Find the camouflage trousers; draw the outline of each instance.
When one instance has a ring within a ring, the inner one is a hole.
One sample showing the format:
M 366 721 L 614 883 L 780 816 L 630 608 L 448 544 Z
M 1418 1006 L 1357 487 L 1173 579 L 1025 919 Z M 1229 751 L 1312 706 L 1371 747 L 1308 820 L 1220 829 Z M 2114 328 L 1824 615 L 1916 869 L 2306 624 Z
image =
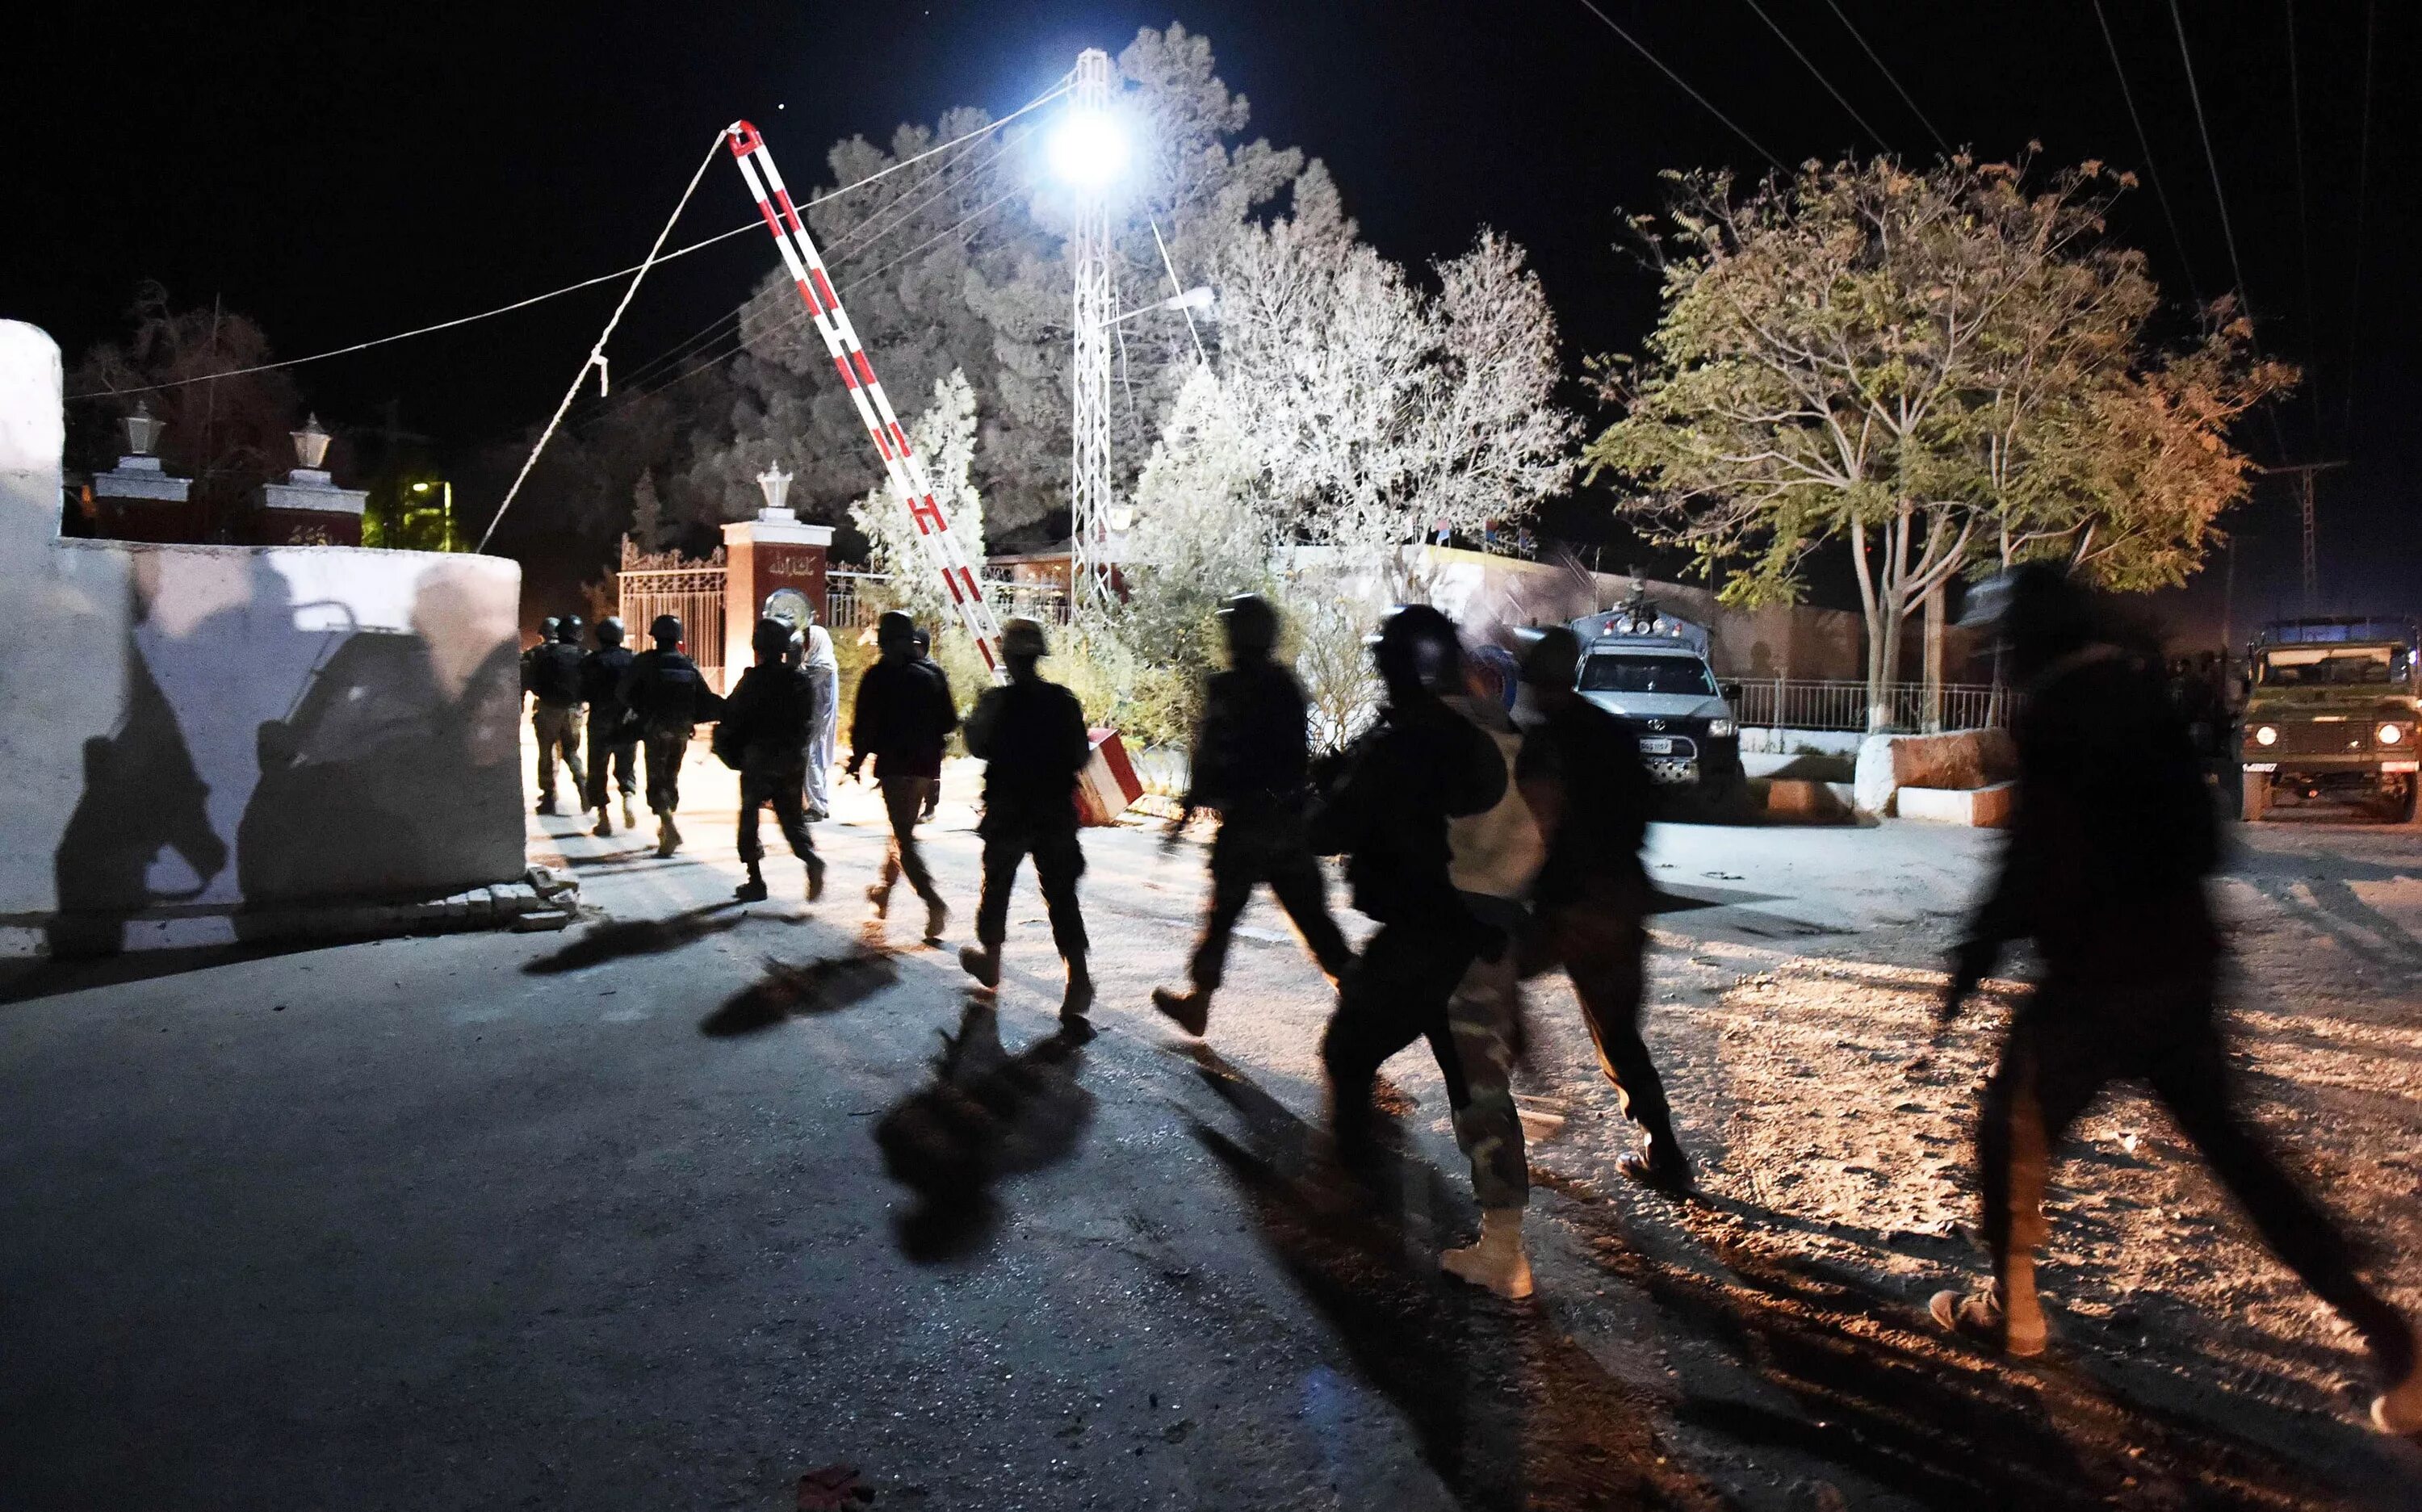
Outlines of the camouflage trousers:
M 1519 1044 L 1519 984 L 1516 955 L 1509 945 L 1472 960 L 1455 988 L 1448 1002 L 1448 1026 L 1466 1085 L 1466 1099 L 1454 1111 L 1453 1123 L 1458 1144 L 1470 1162 L 1475 1194 L 1483 1210 L 1518 1208 L 1527 1205 L 1528 1173 L 1524 1136 L 1510 1083 Z

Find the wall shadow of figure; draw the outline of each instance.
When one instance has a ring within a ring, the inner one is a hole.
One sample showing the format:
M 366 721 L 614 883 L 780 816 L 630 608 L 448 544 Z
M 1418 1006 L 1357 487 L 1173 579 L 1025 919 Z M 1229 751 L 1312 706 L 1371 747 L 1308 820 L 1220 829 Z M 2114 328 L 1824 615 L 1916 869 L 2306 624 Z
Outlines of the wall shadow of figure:
M 1012 1057 L 1000 1042 L 996 1006 L 987 993 L 968 992 L 956 1035 L 942 1032 L 943 1049 L 934 1060 L 935 1080 L 886 1112 L 873 1130 L 888 1173 L 921 1199 L 896 1225 L 903 1252 L 920 1264 L 962 1257 L 981 1249 L 998 1228 L 1001 1211 L 991 1189 L 1003 1176 L 1042 1168 L 1072 1154 L 1092 1119 L 1094 1098 L 1076 1080 L 1091 1030 L 1070 1025 Z
M 260 777 L 237 829 L 238 881 L 247 908 L 332 898 L 434 894 L 518 875 L 523 864 L 515 722 L 519 704 L 518 660 L 511 638 L 483 632 L 476 590 L 438 566 L 426 571 L 417 586 L 409 632 L 363 628 L 345 636 L 308 674 L 285 716 L 260 722 L 255 736 Z
M 111 954 L 122 950 L 127 920 L 155 904 L 198 898 L 228 862 L 228 844 L 210 825 L 207 788 L 176 715 L 143 654 L 134 631 L 148 611 L 141 589 L 129 581 L 130 606 L 125 636 L 125 713 L 117 732 L 88 738 L 83 748 L 84 787 L 55 853 L 55 912 L 46 928 L 48 953 L 55 958 Z M 156 892 L 147 880 L 151 865 L 164 849 L 174 849 L 197 878 L 191 889 Z

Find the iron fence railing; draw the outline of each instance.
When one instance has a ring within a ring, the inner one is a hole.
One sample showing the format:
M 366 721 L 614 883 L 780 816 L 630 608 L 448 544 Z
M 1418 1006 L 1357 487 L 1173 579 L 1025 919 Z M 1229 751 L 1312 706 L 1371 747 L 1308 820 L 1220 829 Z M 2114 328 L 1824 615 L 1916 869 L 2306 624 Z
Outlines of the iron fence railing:
M 1758 679 L 1738 681 L 1735 702 L 1739 723 L 1745 726 L 1857 732 L 1869 727 L 1870 690 L 1865 681 Z M 1887 712 L 1886 728 L 1895 732 L 1990 728 L 2006 723 L 2007 691 L 1997 685 L 1943 684 L 1936 691 L 1940 703 L 1930 700 L 1923 683 L 1892 683 L 1884 685 L 1882 701 Z
M 644 647 L 643 634 L 658 615 L 670 614 L 682 621 L 691 659 L 713 685 L 721 687 L 725 647 L 725 568 L 718 566 L 656 570 L 625 570 L 617 575 L 618 611 L 632 640 Z
M 871 627 L 879 614 L 897 602 L 889 590 L 891 575 L 836 570 L 827 573 L 826 622 L 834 629 L 855 631 Z M 985 592 L 999 618 L 1025 617 L 1062 626 L 1070 622 L 1068 594 L 1056 585 L 1015 582 L 1008 574 L 987 573 L 981 578 Z

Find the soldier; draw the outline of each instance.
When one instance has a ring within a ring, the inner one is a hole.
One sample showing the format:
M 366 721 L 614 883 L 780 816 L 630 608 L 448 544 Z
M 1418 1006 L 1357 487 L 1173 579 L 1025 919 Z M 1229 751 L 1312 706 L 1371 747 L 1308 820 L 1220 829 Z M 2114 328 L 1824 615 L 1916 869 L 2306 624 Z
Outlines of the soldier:
M 535 811 L 544 816 L 557 813 L 557 770 L 558 752 L 569 771 L 578 807 L 586 809 L 588 781 L 580 758 L 580 649 L 572 636 L 577 635 L 577 622 L 548 621 L 542 630 L 551 628 L 555 638 L 533 647 L 523 661 L 523 689 L 533 696 L 532 727 L 539 742 L 538 769 L 539 801 Z
M 2413 1326 L 2357 1276 L 2347 1237 L 2272 1155 L 2236 1109 L 2227 1045 L 2214 1010 L 2222 947 L 2203 882 L 2220 859 L 2215 822 L 2181 719 L 2162 696 L 2158 663 L 2123 646 L 2086 594 L 2053 568 L 2021 566 L 1981 591 L 1968 621 L 1997 629 L 2020 694 L 2013 733 L 2020 760 L 2015 817 L 1997 876 L 1957 953 L 1940 1015 L 1947 1024 L 2010 939 L 2033 937 L 2042 978 L 2013 1014 L 1979 1115 L 1981 1223 L 1993 1268 L 1992 1285 L 1974 1295 L 1943 1290 L 1929 1304 L 1937 1324 L 2025 1358 L 2043 1353 L 2049 1331 L 2035 1284 L 2033 1251 L 2046 1235 L 2041 1205 L 2048 1165 L 2071 1123 L 2110 1081 L 2143 1079 L 2275 1253 L 2363 1336 L 2388 1388 L 2371 1406 L 2372 1422 L 2385 1432 L 2422 1432 L 2422 1378 Z
M 638 727 L 646 760 L 647 800 L 659 821 L 658 856 L 671 857 L 682 838 L 672 816 L 679 805 L 679 774 L 697 724 L 717 719 L 721 702 L 693 662 L 681 650 L 684 629 L 677 617 L 658 615 L 649 627 L 654 649 L 636 655 L 619 688 L 619 699 L 631 712 Z
M 892 888 L 903 874 L 926 907 L 925 944 L 940 944 L 950 911 L 934 884 L 918 847 L 914 830 L 938 781 L 945 741 L 959 721 L 950 685 L 938 665 L 915 655 L 913 621 L 904 612 L 890 610 L 879 618 L 876 632 L 880 659 L 862 675 L 854 707 L 848 776 L 855 779 L 871 754 L 892 835 L 879 880 L 867 892 L 875 919 L 886 918 Z
M 1275 608 L 1258 594 L 1233 598 L 1220 614 L 1232 667 L 1208 679 L 1186 797 L 1171 834 L 1182 828 L 1198 807 L 1219 811 L 1221 822 L 1208 860 L 1213 894 L 1203 937 L 1189 963 L 1187 988 L 1155 987 L 1153 1005 L 1192 1035 L 1205 1032 L 1210 999 L 1220 984 L 1232 933 L 1256 885 L 1267 883 L 1333 986 L 1352 964 L 1352 953 L 1327 906 L 1325 879 L 1303 837 L 1303 803 L 1308 772 L 1307 701 L 1292 671 L 1272 658 L 1281 627 Z
M 818 718 L 810 748 L 807 780 L 807 817 L 814 823 L 830 817 L 831 770 L 837 757 L 839 667 L 831 637 L 826 626 L 810 622 L 804 630 L 806 648 L 804 665 L 816 692 Z
M 597 813 L 594 835 L 609 838 L 615 830 L 607 797 L 608 768 L 621 796 L 623 827 L 636 829 L 635 793 L 638 732 L 630 712 L 619 698 L 621 682 L 636 658 L 624 645 L 624 628 L 618 617 L 603 619 L 594 629 L 598 648 L 582 658 L 579 686 L 588 710 L 587 726 L 590 766 L 588 806 Z
M 740 771 L 737 848 L 748 875 L 733 895 L 742 902 L 764 901 L 769 893 L 762 873 L 761 807 L 771 804 L 787 843 L 805 866 L 807 901 L 815 902 L 823 890 L 826 864 L 814 850 L 805 819 L 806 764 L 816 723 L 815 686 L 799 660 L 803 646 L 791 623 L 768 617 L 760 621 L 751 635 L 756 665 L 746 671 L 724 703 L 715 744 L 716 754 Z
M 1533 715 L 1517 766 L 1518 781 L 1551 838 L 1534 891 L 1533 967 L 1562 964 L 1573 985 L 1603 1073 L 1617 1091 L 1623 1110 L 1643 1133 L 1643 1145 L 1618 1161 L 1625 1174 L 1676 1196 L 1691 1189 L 1691 1169 L 1673 1128 L 1663 1085 L 1640 1032 L 1649 881 L 1640 858 L 1651 799 L 1651 784 L 1632 736 L 1617 720 L 1574 692 L 1581 647 L 1571 630 L 1559 627 L 1529 633 L 1520 670 Z
M 1376 638 L 1373 654 L 1387 697 L 1377 723 L 1347 748 L 1336 776 L 1314 796 L 1307 827 L 1314 853 L 1345 855 L 1354 906 L 1381 924 L 1344 984 L 1321 1049 L 1331 1085 L 1333 1128 L 1341 1153 L 1352 1158 L 1371 1146 L 1371 1100 L 1379 1065 L 1416 1039 L 1427 1037 L 1446 1081 L 1460 1142 L 1471 1158 L 1484 1223 L 1480 1244 L 1440 1258 L 1448 1270 L 1513 1298 L 1528 1294 L 1532 1284 L 1519 1236 L 1528 1177 L 1507 1074 L 1502 976 L 1468 979 L 1476 961 L 1500 972 L 1512 949 L 1503 926 L 1478 918 L 1458 883 L 1452 821 L 1491 814 L 1511 796 L 1512 780 L 1502 747 L 1445 701 L 1465 693 L 1463 656 L 1454 625 L 1435 608 L 1415 605 L 1393 609 Z M 1465 882 L 1486 888 L 1492 880 L 1473 874 Z
M 968 752 L 986 763 L 983 823 L 983 883 L 976 922 L 977 945 L 960 951 L 961 966 L 984 987 L 997 987 L 1011 890 L 1019 864 L 1030 855 L 1067 977 L 1061 1014 L 1063 1023 L 1080 1024 L 1094 997 L 1087 964 L 1088 943 L 1076 890 L 1085 865 L 1077 836 L 1077 782 L 1092 753 L 1081 705 L 1066 688 L 1040 678 L 1037 662 L 1048 653 L 1044 629 L 1031 619 L 1013 619 L 1004 626 L 1000 648 L 1011 676 L 1007 685 L 986 689 L 968 718 L 966 736 Z

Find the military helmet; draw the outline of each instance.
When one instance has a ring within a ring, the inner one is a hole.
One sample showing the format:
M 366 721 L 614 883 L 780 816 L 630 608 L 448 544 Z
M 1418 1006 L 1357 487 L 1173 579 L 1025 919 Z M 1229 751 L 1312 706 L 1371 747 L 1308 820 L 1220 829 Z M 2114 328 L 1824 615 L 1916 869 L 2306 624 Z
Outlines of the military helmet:
M 1402 698 L 1421 691 L 1438 697 L 1463 691 L 1463 652 L 1455 624 L 1442 612 L 1428 605 L 1408 605 L 1391 609 L 1371 642 L 1375 664 L 1392 696 Z
M 558 638 L 566 644 L 577 644 L 583 632 L 585 622 L 576 615 L 563 619 L 558 628 Z
M 913 631 L 911 638 L 916 654 L 920 657 L 928 654 L 932 642 L 932 638 L 929 632 L 920 626 Z
M 758 621 L 752 634 L 752 649 L 761 656 L 788 658 L 796 634 L 789 621 L 767 617 Z
M 2058 566 L 2033 561 L 2010 569 L 1971 589 L 1959 626 L 1988 632 L 1994 643 L 2013 654 L 2022 666 L 2040 666 L 2105 634 L 2098 606 L 2091 593 Z
M 558 617 L 548 616 L 540 621 L 538 632 L 541 641 L 551 641 L 557 638 L 560 622 Z
M 1026 658 L 1038 659 L 1049 654 L 1046 631 L 1040 622 L 1029 618 L 1013 618 L 1003 624 L 1000 643 L 1003 655 L 1013 659 Z
M 678 617 L 670 614 L 661 614 L 653 619 L 650 627 L 651 638 L 662 648 L 669 648 L 683 640 L 684 634 L 684 626 Z
M 907 613 L 896 609 L 884 612 L 877 620 L 875 629 L 878 645 L 912 642 L 917 628 L 913 618 Z
M 608 616 L 599 622 L 595 628 L 595 638 L 602 647 L 611 648 L 621 646 L 625 638 L 625 629 L 619 617 Z
M 1276 608 L 1259 594 L 1246 593 L 1231 597 L 1219 612 L 1231 650 L 1238 654 L 1266 654 L 1275 649 L 1280 634 L 1280 621 Z
M 1541 628 L 1526 628 L 1516 631 L 1516 639 L 1519 650 L 1521 681 L 1535 685 L 1570 689 L 1576 685 L 1581 654 L 1579 637 L 1567 626 L 1557 625 Z

